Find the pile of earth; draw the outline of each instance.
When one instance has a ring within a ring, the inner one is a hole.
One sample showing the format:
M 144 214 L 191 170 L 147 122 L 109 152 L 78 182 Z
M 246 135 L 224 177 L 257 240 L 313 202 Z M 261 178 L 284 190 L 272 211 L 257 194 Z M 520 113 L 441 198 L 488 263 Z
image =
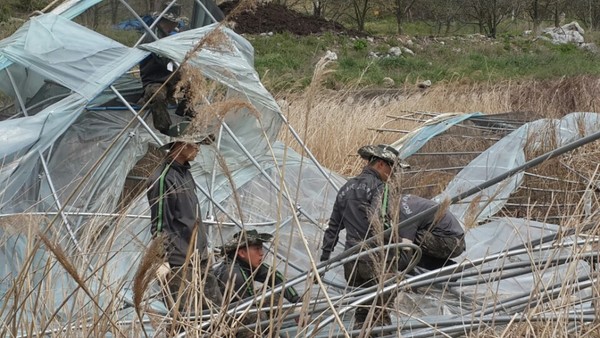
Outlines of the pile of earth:
M 364 35 L 357 31 L 351 29 L 347 29 L 342 25 L 336 22 L 304 14 L 290 9 L 285 6 L 270 2 L 257 5 L 256 9 L 242 12 L 234 17 L 228 18 L 235 22 L 234 31 L 241 34 L 277 33 L 288 32 L 297 35 L 306 35 L 317 34 L 325 32 L 331 32 L 345 34 L 355 36 L 360 36 Z M 238 5 L 238 0 L 234 1 L 228 1 L 218 5 L 226 16 Z

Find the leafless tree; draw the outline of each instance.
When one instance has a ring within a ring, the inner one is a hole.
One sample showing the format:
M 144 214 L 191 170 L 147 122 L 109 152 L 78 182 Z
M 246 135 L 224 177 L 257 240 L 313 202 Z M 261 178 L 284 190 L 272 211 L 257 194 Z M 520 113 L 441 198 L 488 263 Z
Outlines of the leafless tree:
M 444 1 L 428 0 L 421 0 L 415 3 L 411 10 L 413 19 L 419 20 L 431 26 L 435 31 L 437 35 L 442 34 L 446 35 L 451 34 L 451 30 L 454 28 L 459 30 L 459 24 L 461 24 L 460 16 L 462 15 L 462 8 L 460 5 L 460 0 L 448 0 Z
M 510 17 L 516 5 L 515 0 L 465 0 L 461 2 L 464 4 L 465 15 L 475 20 L 479 28 L 481 34 L 485 34 L 491 37 L 496 38 L 498 31 L 498 26 L 508 17 Z
M 600 1 L 594 0 L 573 0 L 570 4 L 569 9 L 567 13 L 571 14 L 574 18 L 581 22 L 586 26 L 588 30 L 598 30 L 598 27 L 600 27 Z
M 351 7 L 353 11 L 353 18 L 357 25 L 357 29 L 362 32 L 365 28 L 365 24 L 368 11 L 372 8 L 373 2 L 370 0 L 349 0 Z
M 394 13 L 396 20 L 396 29 L 398 34 L 402 34 L 402 26 L 405 20 L 413 7 L 417 2 L 417 0 L 380 0 L 379 5 L 387 12 Z M 438 1 L 441 3 L 446 1 Z

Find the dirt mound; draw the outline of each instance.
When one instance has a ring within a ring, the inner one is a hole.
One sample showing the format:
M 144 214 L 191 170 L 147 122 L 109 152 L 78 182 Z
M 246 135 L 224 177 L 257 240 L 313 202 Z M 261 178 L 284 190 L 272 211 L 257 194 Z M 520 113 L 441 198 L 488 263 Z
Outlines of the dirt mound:
M 257 34 L 270 32 L 277 33 L 288 32 L 297 35 L 304 35 L 317 34 L 325 32 L 333 32 L 359 36 L 364 35 L 355 30 L 347 29 L 342 25 L 336 22 L 303 14 L 292 10 L 282 5 L 271 3 L 260 4 L 254 11 L 245 11 L 230 19 L 236 22 L 234 29 L 237 33 Z M 226 15 L 237 6 L 238 1 L 229 1 L 218 5 L 224 13 Z

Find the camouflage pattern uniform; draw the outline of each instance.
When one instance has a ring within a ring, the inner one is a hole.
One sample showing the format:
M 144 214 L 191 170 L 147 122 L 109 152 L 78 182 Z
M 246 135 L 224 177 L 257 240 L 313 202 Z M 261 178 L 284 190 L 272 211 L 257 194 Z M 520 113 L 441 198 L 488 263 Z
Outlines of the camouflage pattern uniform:
M 434 214 L 423 220 L 406 225 L 399 229 L 398 233 L 400 237 L 410 240 L 421 247 L 422 251 L 422 258 L 418 265 L 428 269 L 434 269 L 439 268 L 449 263 L 454 263 L 450 259 L 458 256 L 466 250 L 466 244 L 464 238 L 464 231 L 460 223 L 451 212 L 446 211 L 444 215 L 438 222 L 434 224 L 435 218 Z M 437 205 L 436 202 L 418 196 L 406 194 L 402 196 L 400 200 L 400 222 L 420 213 Z M 403 271 L 407 263 L 405 258 L 398 268 Z

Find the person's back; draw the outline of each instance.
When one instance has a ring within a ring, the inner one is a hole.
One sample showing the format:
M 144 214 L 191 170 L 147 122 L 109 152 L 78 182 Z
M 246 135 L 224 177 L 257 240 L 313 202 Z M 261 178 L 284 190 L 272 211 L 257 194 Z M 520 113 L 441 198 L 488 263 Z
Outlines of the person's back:
M 402 238 L 406 238 L 414 241 L 417 233 L 429 230 L 433 234 L 439 236 L 446 236 L 453 237 L 464 236 L 464 231 L 458 220 L 451 212 L 446 211 L 440 219 L 435 222 L 435 226 L 433 226 L 437 214 L 433 214 L 417 223 L 410 224 L 400 229 L 399 233 Z M 400 211 L 401 217 L 400 221 L 403 221 L 411 217 L 438 205 L 435 201 L 410 194 L 403 194 L 400 200 Z
M 152 114 L 154 127 L 163 134 L 167 133 L 172 124 L 168 109 L 168 103 L 173 100 L 176 89 L 176 85 L 179 81 L 178 67 L 174 61 L 151 52 L 151 54 L 139 63 L 140 75 L 144 92 L 137 104 L 143 105 L 147 104 Z M 159 18 L 159 13 L 154 13 L 153 16 L 158 21 L 153 31 L 156 37 L 160 39 L 176 33 L 179 25 L 178 7 L 172 6 Z M 147 34 L 142 43 L 154 42 L 154 37 Z
M 398 233 L 400 237 L 420 246 L 422 253 L 422 257 L 418 265 L 425 268 L 430 269 L 440 268 L 445 265 L 454 263 L 451 259 L 456 257 L 463 253 L 466 249 L 466 245 L 464 239 L 464 230 L 458 219 L 448 210 L 445 210 L 440 217 L 438 212 L 433 213 L 417 222 L 413 222 L 403 226 L 398 229 Z M 429 209 L 438 206 L 437 202 L 414 195 L 406 194 L 401 196 L 399 203 L 400 215 L 400 222 L 404 221 Z M 399 269 L 404 270 L 408 264 L 410 257 L 404 257 L 399 264 Z

